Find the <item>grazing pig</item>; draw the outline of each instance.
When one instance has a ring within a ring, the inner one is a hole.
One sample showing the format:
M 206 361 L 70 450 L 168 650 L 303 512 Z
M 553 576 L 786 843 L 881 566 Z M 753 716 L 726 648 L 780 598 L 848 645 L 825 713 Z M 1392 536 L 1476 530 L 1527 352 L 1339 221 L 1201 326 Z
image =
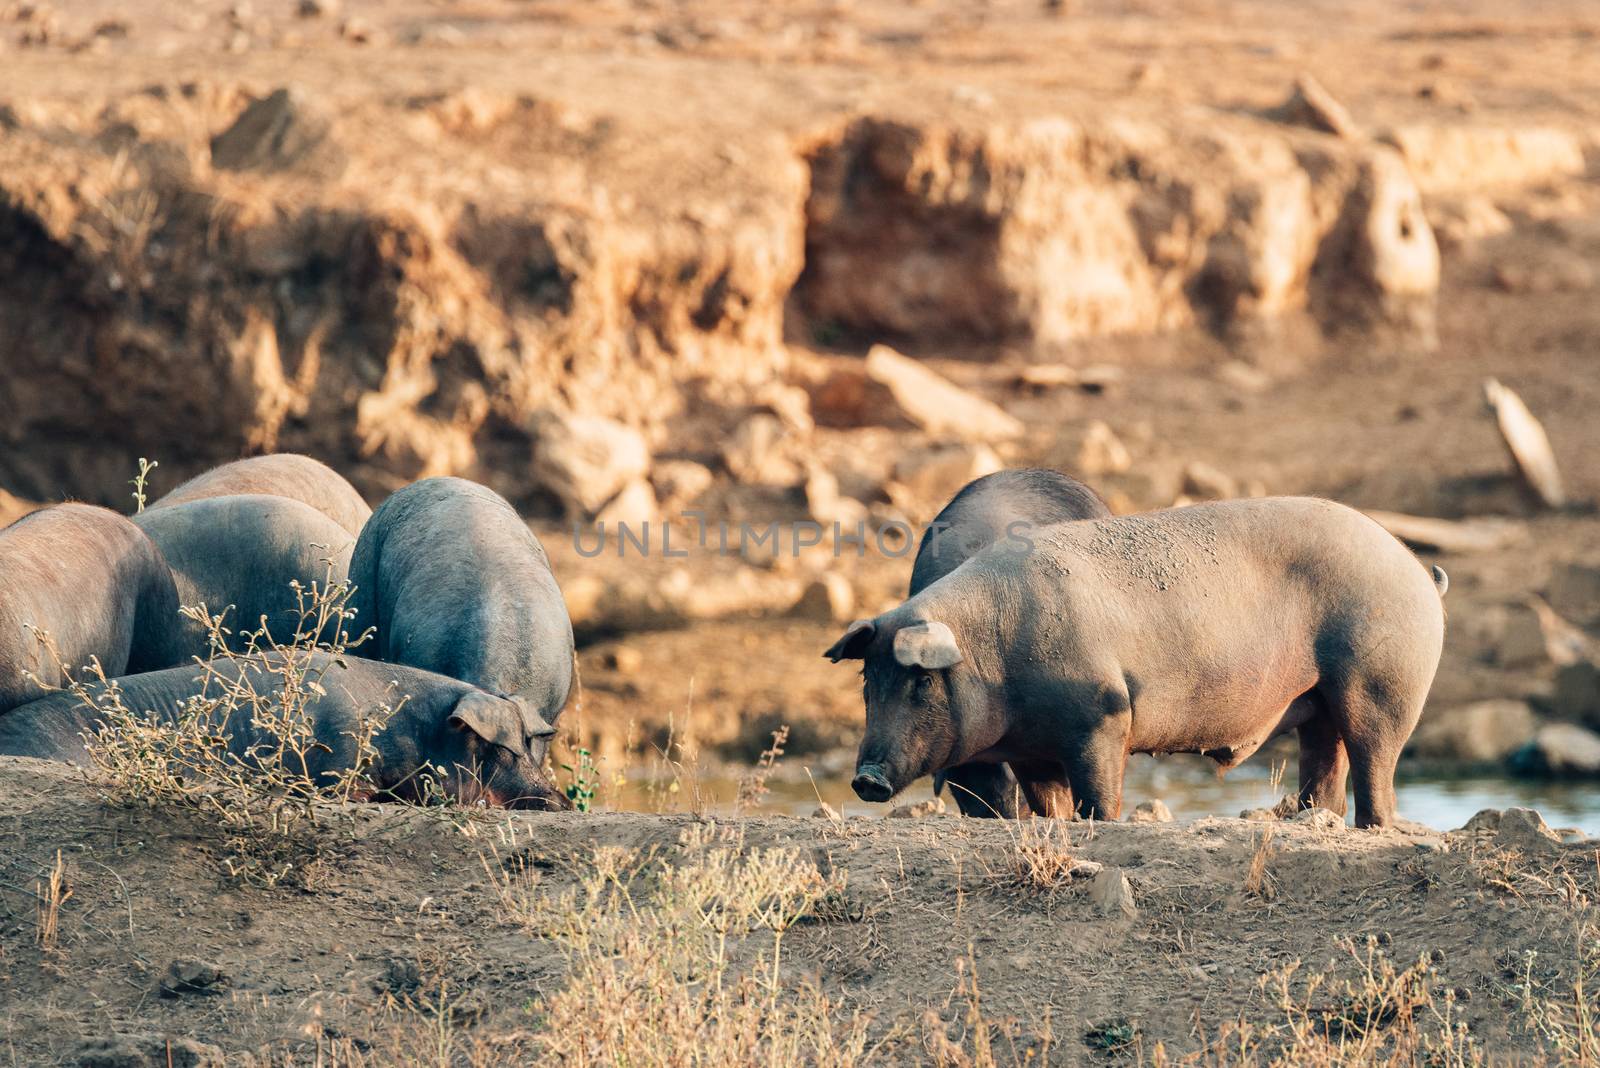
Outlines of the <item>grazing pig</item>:
M 1210 503 L 1118 518 L 1064 523 L 1031 532 L 1031 551 L 993 545 L 891 612 L 852 624 L 826 656 L 864 660 L 867 725 L 852 786 L 864 800 L 884 801 L 921 775 L 972 761 L 1008 761 L 1035 813 L 1120 815 L 1123 774 L 1129 753 L 1200 752 L 1231 769 L 1280 732 L 1300 731 L 1300 804 L 1344 812 L 1346 772 L 1353 775 L 1358 826 L 1384 826 L 1395 818 L 1393 775 L 1398 758 L 1420 715 L 1443 648 L 1445 573 L 1425 570 L 1408 550 L 1367 516 L 1327 500 L 1273 498 Z
M 352 768 L 356 759 L 354 737 L 363 718 L 385 706 L 398 707 L 372 741 L 378 757 L 367 775 L 373 793 L 404 800 L 425 800 L 420 772 L 444 768 L 441 786 L 447 795 L 462 801 L 517 808 L 554 809 L 569 807 L 529 754 L 554 732 L 546 723 L 529 724 L 523 710 L 508 700 L 459 681 L 406 667 L 317 652 L 295 654 L 321 690 L 308 706 L 316 742 L 305 773 L 315 778 Z M 89 765 L 84 739 L 104 725 L 99 711 L 70 693 L 57 693 L 21 706 L 0 720 L 0 754 L 44 758 Z M 224 693 L 218 684 L 203 685 L 203 668 L 192 665 L 116 679 L 125 708 L 139 714 L 160 714 L 170 722 L 188 699 L 204 691 L 210 697 Z M 244 680 L 267 701 L 283 692 L 285 677 L 283 653 L 215 660 L 212 668 L 229 680 Z M 227 739 L 230 752 L 247 760 L 255 744 L 272 744 L 272 736 L 256 729 L 249 705 L 217 705 L 215 729 Z
M 75 671 L 97 657 L 104 671 L 112 675 L 164 668 L 180 659 L 178 599 L 167 564 L 154 544 L 128 519 L 105 508 L 70 502 L 39 510 L 0 530 L 0 714 L 48 692 L 26 676 L 29 671 L 54 688 L 62 683 L 60 667 Z M 41 648 L 30 626 L 48 632 L 63 663 L 58 666 Z
M 352 536 L 358 535 L 372 510 L 348 481 L 327 465 L 304 455 L 285 453 L 243 459 L 211 469 L 181 484 L 149 506 L 145 511 L 154 511 L 197 500 L 227 496 L 259 494 L 289 498 L 310 506 L 335 521 Z
M 574 645 L 568 611 L 541 544 L 509 503 L 485 487 L 459 478 L 441 477 L 422 480 L 394 493 L 377 510 L 361 532 L 350 564 L 357 627 L 376 627 L 375 641 L 362 651 L 376 658 L 442 673 L 516 700 L 530 723 L 555 723 L 567 700 L 572 680 Z
M 935 518 L 924 533 L 915 559 L 908 596 L 914 596 L 999 539 L 1025 537 L 1029 530 L 1059 522 L 1110 517 L 1110 511 L 1098 495 L 1085 484 L 1053 470 L 1033 468 L 1000 471 L 974 480 L 961 489 Z M 953 767 L 934 775 L 934 790 L 937 795 L 947 783 L 961 812 L 967 816 L 1017 818 L 1019 785 L 1006 763 L 970 763 Z
M 324 585 L 330 580 L 328 560 L 332 560 L 331 582 L 344 581 L 354 540 L 338 523 L 305 503 L 279 496 L 252 494 L 204 498 L 144 511 L 133 520 L 158 547 L 169 563 L 181 605 L 192 606 L 204 603 L 214 616 L 233 606 L 224 623 L 232 632 L 228 646 L 238 652 L 246 647 L 245 634 L 260 630 L 264 618 L 272 638 L 282 643 L 293 641 L 300 618 L 297 597 L 290 584 L 297 581 L 308 593 L 313 582 Z M 190 620 L 183 620 L 184 655 L 205 656 L 209 648 L 206 628 Z

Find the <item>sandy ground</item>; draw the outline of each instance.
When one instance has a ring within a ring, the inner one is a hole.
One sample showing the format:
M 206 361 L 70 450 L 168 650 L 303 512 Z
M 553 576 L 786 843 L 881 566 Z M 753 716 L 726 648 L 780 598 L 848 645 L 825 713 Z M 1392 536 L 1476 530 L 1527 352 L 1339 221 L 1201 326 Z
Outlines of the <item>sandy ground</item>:
M 15 759 L 0 762 L 0 958 L 0 1045 L 17 1064 L 76 1063 L 78 1041 L 122 1034 L 183 1036 L 221 1048 L 231 1063 L 303 1063 L 341 1038 L 414 1025 L 419 1013 L 383 1016 L 386 998 L 442 979 L 474 1007 L 450 1024 L 452 1043 L 526 1035 L 569 974 L 562 938 L 537 936 L 509 921 L 495 887 L 508 870 L 537 870 L 539 891 L 556 900 L 594 866 L 597 849 L 622 849 L 642 866 L 641 887 L 711 841 L 739 850 L 793 849 L 839 885 L 829 907 L 794 927 L 783 945 L 786 977 L 820 979 L 842 1013 L 864 1011 L 876 1036 L 905 1032 L 885 1064 L 929 1058 L 924 1013 L 960 1023 L 962 972 L 977 975 L 986 1015 L 1014 1022 L 1019 1050 L 1049 1048 L 1048 1063 L 1081 1063 L 1108 1040 L 1181 1054 L 1201 1051 L 1236 1021 L 1283 1025 L 1269 975 L 1300 962 L 1293 988 L 1327 966 L 1342 980 L 1361 973 L 1370 947 L 1402 970 L 1424 959 L 1435 994 L 1451 991 L 1457 1016 L 1484 1050 L 1501 1058 L 1542 1048 L 1523 1020 L 1519 982 L 1556 996 L 1576 973 L 1579 940 L 1595 938 L 1598 860 L 1594 844 L 1561 846 L 1532 834 L 1352 832 L 1309 820 L 1271 825 L 1211 817 L 1184 824 L 1010 826 L 945 817 L 910 820 L 763 818 L 710 822 L 692 815 L 506 815 L 364 806 L 330 814 L 305 886 L 267 890 L 241 885 L 218 871 L 220 835 L 205 819 L 104 806 L 75 773 Z M 39 900 L 59 854 L 66 875 L 53 946 L 37 945 Z M 158 992 L 176 958 L 208 964 L 198 991 Z M 1130 906 L 1098 903 L 1093 865 L 1126 874 Z M 1025 875 L 1027 860 L 1070 858 L 1078 873 L 1055 882 Z M 1316 1011 L 1340 1011 L 1332 989 L 1309 995 Z M 750 967 L 765 944 L 755 937 L 736 952 Z

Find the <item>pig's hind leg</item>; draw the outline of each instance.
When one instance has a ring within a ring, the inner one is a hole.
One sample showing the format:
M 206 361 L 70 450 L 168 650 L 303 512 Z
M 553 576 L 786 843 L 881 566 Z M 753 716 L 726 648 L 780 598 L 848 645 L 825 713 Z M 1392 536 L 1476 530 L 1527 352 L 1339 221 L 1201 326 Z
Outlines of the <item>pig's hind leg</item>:
M 1298 699 L 1315 705 L 1312 717 L 1298 726 L 1299 756 L 1299 790 L 1297 799 L 1299 808 L 1321 808 L 1343 816 L 1347 808 L 1346 782 L 1349 766 L 1345 745 L 1320 696 L 1314 691 Z

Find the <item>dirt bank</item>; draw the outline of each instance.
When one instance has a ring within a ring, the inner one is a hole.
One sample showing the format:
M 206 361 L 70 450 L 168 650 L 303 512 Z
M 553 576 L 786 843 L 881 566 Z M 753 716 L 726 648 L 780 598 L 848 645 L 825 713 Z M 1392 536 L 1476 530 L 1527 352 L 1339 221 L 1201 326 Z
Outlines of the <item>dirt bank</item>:
M 1178 824 L 997 824 L 944 817 L 904 820 L 760 818 L 708 821 L 689 815 L 511 815 L 361 806 L 326 814 L 323 833 L 290 887 L 245 886 L 220 869 L 221 835 L 205 819 L 104 806 L 73 772 L 11 758 L 0 763 L 1 1040 L 17 1063 L 165 1064 L 167 1038 L 178 1041 L 177 1063 L 211 1063 L 184 1042 L 223 1051 L 228 1063 L 501 1063 L 538 1055 L 570 981 L 597 984 L 579 992 L 596 1043 L 620 1018 L 722 1051 L 711 1018 L 667 1021 L 656 1012 L 707 978 L 685 975 L 677 993 L 650 989 L 644 961 L 619 943 L 604 953 L 606 986 L 580 931 L 602 938 L 606 888 L 628 886 L 629 931 L 650 932 L 684 895 L 701 904 L 689 932 L 732 914 L 732 885 L 768 885 L 805 903 L 784 922 L 778 979 L 772 979 L 773 925 L 733 926 L 722 982 L 753 982 L 761 997 L 815 1015 L 842 1041 L 856 1025 L 868 1039 L 864 1052 L 827 1063 L 1049 1063 L 1084 1063 L 1114 1047 L 1149 1058 L 1212 1051 L 1224 1064 L 1329 1040 L 1387 1048 L 1421 1038 L 1498 1057 L 1571 1054 L 1573 980 L 1600 967 L 1597 843 L 1563 845 L 1510 817 L 1456 834 L 1346 831 L 1311 818 L 1275 825 L 1217 818 Z M 970 1061 L 981 1018 L 993 1026 L 998 1062 Z M 110 1045 L 114 1059 L 86 1060 L 79 1043 Z M 763 1035 L 791 1029 L 765 1009 Z M 1308 989 L 1308 978 L 1328 968 L 1337 981 Z M 1589 1001 L 1588 1051 L 1600 1040 Z M 685 1049 L 667 1063 L 700 1063 Z

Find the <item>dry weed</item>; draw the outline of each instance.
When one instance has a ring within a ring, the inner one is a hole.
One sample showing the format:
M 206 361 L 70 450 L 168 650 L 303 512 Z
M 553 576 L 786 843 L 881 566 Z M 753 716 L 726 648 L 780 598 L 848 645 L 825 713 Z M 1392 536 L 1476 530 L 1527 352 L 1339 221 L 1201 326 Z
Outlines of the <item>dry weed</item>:
M 48 633 L 35 632 L 44 655 L 52 659 L 71 693 L 96 712 L 101 724 L 84 742 L 107 801 L 189 809 L 213 819 L 226 833 L 224 865 L 234 878 L 269 887 L 287 879 L 304 880 L 317 855 L 314 831 L 327 802 L 349 802 L 367 793 L 367 774 L 377 756 L 374 740 L 403 701 L 364 711 L 349 738 L 354 759 L 346 770 L 313 772 L 319 756 L 332 750 L 317 735 L 313 712 L 328 669 L 366 637 L 352 638 L 344 626 L 354 615 L 347 605 L 353 590 L 347 581 L 333 582 L 331 559 L 326 579 L 304 588 L 296 582 L 297 617 L 292 639 L 281 643 L 265 629 L 246 634 L 242 651 L 230 650 L 224 614 L 211 615 L 205 605 L 182 608 L 184 616 L 206 626 L 211 653 L 196 665 L 196 694 L 173 711 L 130 708 L 120 685 L 92 661 L 85 678 L 64 663 Z

